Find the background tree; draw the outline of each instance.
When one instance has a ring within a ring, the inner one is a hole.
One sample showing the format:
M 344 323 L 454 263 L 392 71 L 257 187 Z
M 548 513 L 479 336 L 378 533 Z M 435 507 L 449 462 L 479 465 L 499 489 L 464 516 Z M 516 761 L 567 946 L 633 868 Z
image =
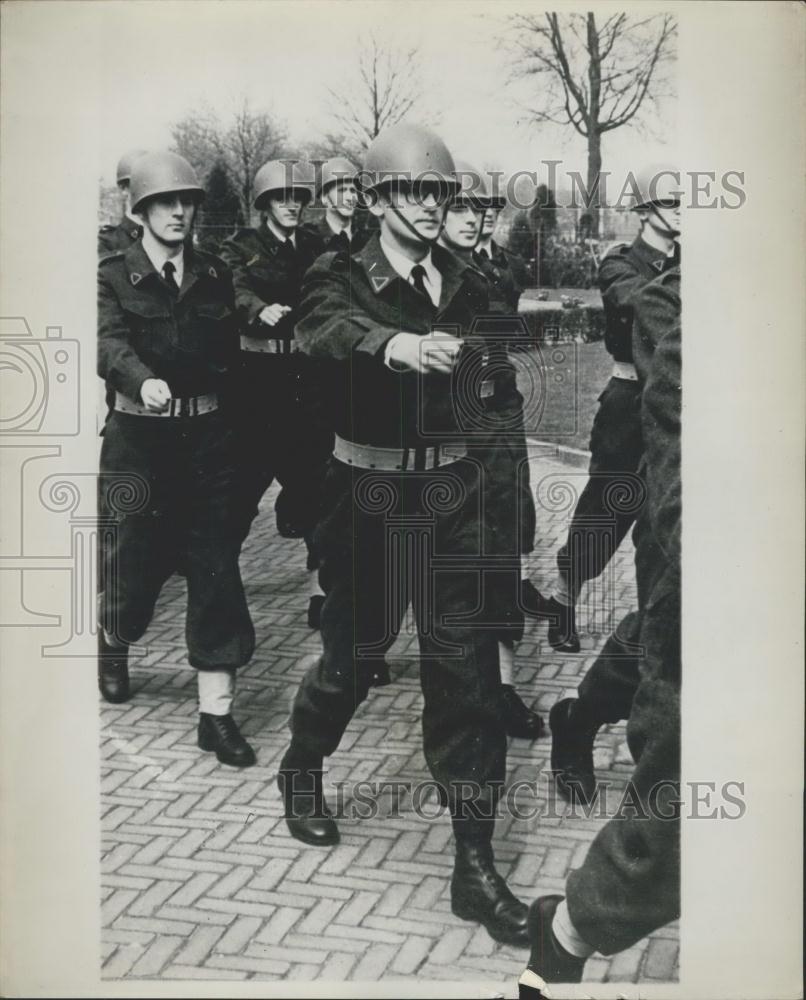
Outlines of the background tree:
M 221 242 L 239 225 L 243 224 L 244 219 L 239 196 L 234 188 L 224 162 L 216 161 L 205 181 L 206 196 L 196 228 L 200 246 L 215 253 L 219 251 Z
M 265 161 L 288 156 L 286 126 L 267 111 L 253 111 L 247 98 L 243 98 L 239 107 L 227 124 L 207 108 L 189 114 L 172 127 L 173 148 L 189 160 L 201 177 L 208 177 L 216 165 L 223 166 L 239 197 L 244 219 L 249 219 L 252 209 L 254 174 Z
M 359 40 L 354 73 L 335 86 L 327 88 L 326 110 L 332 126 L 320 144 L 331 155 L 340 153 L 360 162 L 369 143 L 383 130 L 402 121 L 413 112 L 418 112 L 419 121 L 425 120 L 422 105 L 424 95 L 423 68 L 417 46 L 408 47 L 381 40 L 373 32 Z
M 535 77 L 538 84 L 537 101 L 530 111 L 533 121 L 573 126 L 587 141 L 587 193 L 590 198 L 590 235 L 598 236 L 600 198 L 599 183 L 602 167 L 601 139 L 604 134 L 622 126 L 639 123 L 648 106 L 667 94 L 668 80 L 666 71 L 675 54 L 676 21 L 670 14 L 657 14 L 644 17 L 615 12 L 599 22 L 593 12 L 585 14 L 514 14 L 509 19 L 512 30 L 511 44 L 520 59 L 515 75 L 525 78 Z

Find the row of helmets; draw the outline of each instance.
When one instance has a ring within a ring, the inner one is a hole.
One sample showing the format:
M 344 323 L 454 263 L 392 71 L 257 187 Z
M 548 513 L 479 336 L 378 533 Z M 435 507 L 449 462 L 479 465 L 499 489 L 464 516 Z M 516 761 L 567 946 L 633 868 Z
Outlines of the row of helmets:
M 361 171 L 346 157 L 336 157 L 324 162 L 317 189 L 314 165 L 303 161 L 271 160 L 257 171 L 254 183 L 254 207 L 259 210 L 264 207 L 269 194 L 276 191 L 294 189 L 301 191 L 308 201 L 338 181 L 354 181 L 363 192 L 369 192 L 397 181 L 435 181 L 481 207 L 502 208 L 506 200 L 493 190 L 489 173 L 478 169 L 465 161 L 455 160 L 442 140 L 431 129 L 411 124 L 399 124 L 386 130 L 373 140 L 366 152 Z M 146 198 L 169 192 L 191 192 L 200 202 L 205 196 L 192 165 L 176 153 L 133 150 L 120 159 L 117 174 L 118 185 L 129 181 L 132 211 L 136 211 Z M 636 180 L 637 194 L 632 208 L 637 209 L 658 201 L 679 198 L 679 179 L 673 166 L 653 165 L 640 173 Z

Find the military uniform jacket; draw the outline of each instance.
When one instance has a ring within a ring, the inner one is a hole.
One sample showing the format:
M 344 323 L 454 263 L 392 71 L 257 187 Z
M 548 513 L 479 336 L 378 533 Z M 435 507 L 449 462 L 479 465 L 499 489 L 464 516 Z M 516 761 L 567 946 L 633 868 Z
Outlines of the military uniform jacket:
M 154 268 L 140 241 L 125 252 L 106 257 L 98 265 L 98 373 L 111 388 L 140 403 L 140 387 L 145 379 L 165 379 L 175 397 L 195 396 L 222 389 L 226 373 L 237 356 L 238 342 L 231 275 L 219 259 L 209 253 L 185 249 L 183 285 L 175 295 Z
M 98 235 L 98 257 L 103 257 L 109 254 L 127 250 L 142 237 L 142 227 L 125 215 L 123 219 L 118 225 L 105 225 L 100 227 Z
M 365 245 L 369 237 L 368 233 L 358 233 L 353 225 L 352 236 L 348 237 L 346 233 L 335 233 L 328 223 L 324 214 L 318 222 L 305 227 L 319 237 L 323 248 L 321 252 L 344 252 L 355 253 Z
M 387 342 L 399 332 L 427 335 L 435 328 L 449 329 L 460 336 L 470 331 L 475 317 L 488 311 L 488 298 L 485 280 L 444 248 L 433 246 L 431 258 L 443 277 L 440 307 L 434 309 L 431 300 L 398 275 L 383 253 L 378 236 L 373 236 L 362 250 L 352 255 L 325 253 L 307 273 L 295 332 L 300 349 L 313 357 L 335 358 L 336 397 L 334 427 L 339 436 L 357 443 L 385 447 L 417 447 L 466 438 L 461 406 L 454 406 L 454 398 L 460 395 L 452 383 L 455 376 L 433 373 L 422 377 L 413 371 L 395 372 L 383 363 Z
M 529 282 L 527 269 L 525 263 L 521 257 L 501 247 L 493 241 L 489 244 L 493 255 L 489 258 L 475 251 L 473 256 L 474 264 L 484 275 L 490 283 L 490 311 L 502 315 L 517 315 L 519 299 Z
M 681 301 L 680 290 L 681 274 L 680 267 L 676 266 L 668 270 L 651 282 L 645 284 L 635 300 L 635 314 L 632 335 L 632 349 L 639 382 L 645 383 L 650 369 L 655 348 L 675 323 L 679 323 L 681 312 Z
M 605 318 L 605 346 L 616 362 L 633 362 L 632 331 L 635 301 L 644 286 L 666 270 L 678 263 L 678 255 L 670 257 L 651 246 L 639 236 L 632 244 L 618 246 L 605 256 L 599 268 L 598 283 L 602 295 Z
M 268 339 L 292 339 L 294 334 L 294 312 L 287 314 L 272 328 L 258 319 L 260 312 L 268 305 L 277 303 L 295 308 L 299 305 L 303 275 L 324 249 L 320 235 L 307 226 L 298 227 L 295 233 L 296 249 L 283 244 L 264 222 L 257 228 L 242 228 L 222 244 L 221 257 L 232 270 L 237 311 L 250 336 Z

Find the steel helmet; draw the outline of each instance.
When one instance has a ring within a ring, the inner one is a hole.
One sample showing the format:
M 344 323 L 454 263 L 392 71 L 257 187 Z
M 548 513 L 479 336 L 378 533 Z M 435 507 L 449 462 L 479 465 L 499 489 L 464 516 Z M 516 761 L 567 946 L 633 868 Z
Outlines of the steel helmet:
M 455 190 L 458 186 L 454 173 L 455 167 L 453 159 L 445 144 L 434 132 L 422 126 L 407 124 L 398 124 L 386 130 L 373 140 L 366 152 L 360 178 L 361 187 L 365 191 L 372 191 L 399 181 L 437 181 Z
M 454 173 L 460 188 L 454 197 L 465 199 L 482 208 L 502 208 L 505 202 L 503 198 L 493 194 L 493 187 L 488 173 L 479 169 L 467 161 L 458 159 L 455 162 L 456 169 Z
M 149 151 L 138 148 L 127 151 L 118 161 L 117 170 L 116 182 L 119 186 L 130 181 L 133 165 L 135 161 Z
M 356 183 L 359 171 L 358 167 L 345 157 L 338 156 L 325 161 L 322 165 L 318 189 L 319 197 L 330 185 L 342 182 L 349 182 Z
M 305 196 L 306 203 L 312 200 L 314 191 L 314 168 L 307 162 L 289 159 L 290 160 L 270 160 L 257 171 L 254 182 L 254 207 L 259 210 L 265 206 L 266 195 L 272 192 L 287 190 L 297 190 Z
M 137 213 L 146 199 L 159 195 L 172 193 L 191 192 L 197 203 L 203 201 L 205 194 L 190 163 L 178 154 L 171 152 L 153 152 L 141 156 L 133 166 L 130 183 L 130 196 L 132 211 Z
M 635 183 L 632 187 L 635 195 L 635 200 L 631 207 L 633 211 L 649 208 L 652 204 L 669 201 L 680 201 L 682 196 L 681 173 L 678 166 L 667 163 L 655 163 L 647 166 L 640 170 L 635 178 Z

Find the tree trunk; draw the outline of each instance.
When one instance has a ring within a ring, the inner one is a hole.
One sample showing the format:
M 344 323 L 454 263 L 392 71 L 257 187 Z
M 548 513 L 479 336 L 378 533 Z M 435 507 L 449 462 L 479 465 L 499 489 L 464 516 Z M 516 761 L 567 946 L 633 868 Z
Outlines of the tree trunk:
M 601 202 L 601 195 L 599 187 L 602 167 L 601 144 L 601 134 L 593 128 L 588 135 L 587 189 L 590 199 L 589 213 L 590 221 L 590 238 L 597 239 L 599 235 L 599 209 Z

